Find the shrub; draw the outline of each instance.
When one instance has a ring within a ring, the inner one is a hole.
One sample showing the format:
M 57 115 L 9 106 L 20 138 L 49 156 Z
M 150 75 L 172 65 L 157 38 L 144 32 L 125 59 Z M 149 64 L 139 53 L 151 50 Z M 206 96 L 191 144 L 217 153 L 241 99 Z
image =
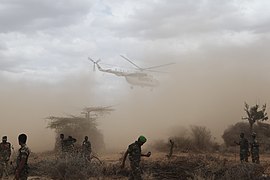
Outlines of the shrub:
M 211 133 L 211 131 L 205 127 L 201 126 L 190 126 L 190 127 L 189 131 L 183 128 L 179 128 L 179 131 L 174 133 L 175 135 L 172 136 L 168 139 L 173 141 L 175 146 L 174 150 L 177 151 L 183 152 L 196 151 L 211 151 L 218 150 L 219 146 L 217 142 L 213 141 Z M 155 149 L 162 152 L 168 152 L 170 147 L 170 143 L 160 140 L 155 142 L 151 147 Z

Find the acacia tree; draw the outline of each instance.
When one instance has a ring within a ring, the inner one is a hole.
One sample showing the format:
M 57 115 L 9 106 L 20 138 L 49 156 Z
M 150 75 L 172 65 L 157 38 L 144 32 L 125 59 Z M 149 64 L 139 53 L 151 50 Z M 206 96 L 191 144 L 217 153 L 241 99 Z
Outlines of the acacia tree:
M 256 123 L 254 122 L 260 121 L 258 120 L 264 121 L 268 120 L 268 117 L 266 111 L 265 113 L 266 109 L 266 104 L 263 105 L 262 108 L 259 109 L 259 105 L 257 104 L 253 106 L 250 107 L 245 101 L 245 107 L 244 109 L 247 114 L 247 116 L 242 118 L 242 119 L 247 120 L 248 120 L 250 127 L 250 133 L 254 132 L 253 131 L 253 125 Z
M 59 144 L 58 142 L 59 140 L 59 134 L 63 133 L 66 136 L 71 136 L 77 139 L 78 145 L 80 145 L 83 140 L 85 136 L 88 136 L 94 150 L 103 150 L 105 147 L 105 145 L 102 133 L 100 131 L 97 127 L 97 125 L 96 121 L 99 116 L 106 114 L 114 110 L 109 107 L 90 107 L 83 109 L 82 115 L 83 114 L 85 114 L 85 117 L 81 116 L 78 116 L 70 115 L 66 117 L 61 117 L 51 116 L 46 118 L 49 120 L 47 128 L 54 129 L 56 133 L 56 138 L 55 149 L 57 149 Z

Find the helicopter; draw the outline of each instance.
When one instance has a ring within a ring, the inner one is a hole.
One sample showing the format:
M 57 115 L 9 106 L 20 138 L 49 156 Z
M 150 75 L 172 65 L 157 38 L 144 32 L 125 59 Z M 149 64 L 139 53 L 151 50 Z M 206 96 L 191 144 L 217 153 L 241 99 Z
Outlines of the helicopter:
M 126 80 L 131 86 L 132 84 L 131 89 L 133 89 L 133 86 L 149 87 L 152 88 L 159 86 L 159 81 L 153 77 L 153 76 L 146 72 L 146 71 L 155 72 L 161 72 L 159 71 L 153 70 L 153 69 L 173 64 L 175 63 L 169 63 L 161 65 L 149 67 L 147 68 L 142 68 L 137 65 L 131 61 L 131 60 L 126 57 L 122 55 L 120 55 L 121 57 L 136 67 L 136 71 L 132 72 L 127 72 L 119 70 L 105 69 L 100 66 L 99 62 L 101 61 L 100 59 L 96 61 L 89 57 L 88 58 L 93 64 L 93 70 L 94 72 L 97 65 L 98 70 L 102 72 L 109 73 L 113 74 L 117 76 L 121 76 L 125 77 Z

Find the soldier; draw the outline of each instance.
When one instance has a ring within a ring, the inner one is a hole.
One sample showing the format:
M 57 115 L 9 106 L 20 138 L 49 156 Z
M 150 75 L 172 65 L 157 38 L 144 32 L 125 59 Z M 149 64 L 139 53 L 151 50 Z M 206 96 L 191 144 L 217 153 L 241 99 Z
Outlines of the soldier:
M 63 151 L 64 147 L 64 134 L 60 134 L 60 139 L 61 151 Z
M 151 156 L 151 152 L 149 152 L 146 154 L 142 154 L 141 151 L 141 146 L 146 142 L 146 138 L 144 136 L 140 136 L 137 141 L 136 141 L 128 146 L 128 148 L 124 155 L 124 157 L 122 163 L 121 168 L 124 168 L 125 164 L 125 161 L 128 154 L 129 156 L 131 170 L 130 177 L 129 179 L 134 180 L 142 180 L 141 174 L 141 170 L 140 165 L 141 156 L 149 157 Z
M 74 144 L 77 140 L 71 136 L 67 136 L 69 137 L 65 140 L 64 141 L 64 145 L 67 150 L 68 153 L 70 154 L 74 153 Z
M 77 140 L 71 136 L 68 136 L 68 137 L 66 140 L 67 145 L 66 143 L 68 150 L 70 153 L 74 151 L 74 144 Z
M 28 176 L 28 165 L 27 163 L 30 152 L 30 151 L 26 144 L 27 139 L 27 135 L 25 134 L 20 134 L 18 137 L 19 145 L 22 147 L 19 150 L 17 158 L 17 164 L 15 174 L 15 179 L 18 180 L 27 180 Z
M 9 158 L 10 160 L 11 150 L 11 145 L 8 141 L 7 143 L 7 136 L 3 136 L 2 138 L 2 142 L 0 144 L 0 179 L 1 177 L 2 179 L 4 172 L 7 177 L 8 175 L 7 169 Z
M 167 156 L 169 160 L 172 156 L 173 154 L 174 145 L 174 141 L 170 139 L 169 141 L 170 145 L 170 150 L 168 155 Z
M 82 144 L 82 152 L 83 156 L 87 162 L 87 160 L 89 161 L 91 160 L 90 156 L 92 151 L 91 146 L 91 144 L 89 140 L 88 141 L 88 136 L 85 136 L 84 140 Z
M 251 148 L 251 152 L 252 162 L 255 163 L 259 164 L 260 163 L 259 160 L 259 144 L 256 138 L 256 134 L 254 131 L 252 134 L 252 139 L 250 144 Z
M 64 158 L 65 156 L 66 151 L 65 146 L 64 134 L 60 134 L 60 150 L 61 148 L 60 154 L 60 158 Z
M 249 150 L 249 145 L 248 140 L 244 137 L 244 133 L 243 132 L 240 134 L 240 138 L 239 142 L 235 142 L 237 141 L 234 142 L 238 145 L 240 145 L 240 161 L 243 162 L 243 161 L 248 162 Z

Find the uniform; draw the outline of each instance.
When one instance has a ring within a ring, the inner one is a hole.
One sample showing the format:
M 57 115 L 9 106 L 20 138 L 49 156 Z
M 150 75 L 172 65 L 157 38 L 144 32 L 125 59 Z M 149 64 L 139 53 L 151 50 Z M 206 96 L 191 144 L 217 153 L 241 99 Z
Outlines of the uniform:
M 66 150 L 69 154 L 70 156 L 73 152 L 74 154 L 74 144 L 76 141 L 76 139 L 70 136 L 65 140 L 64 141 L 64 146 L 65 152 Z
M 236 144 L 240 145 L 240 158 L 241 162 L 245 161 L 248 162 L 249 151 L 249 147 L 248 140 L 246 138 L 242 137 L 241 136 L 239 143 Z
M 8 175 L 7 172 L 7 168 L 8 162 L 10 158 L 11 152 L 11 144 L 8 142 L 1 142 L 0 145 L 0 178 L 2 178 L 5 171 L 6 175 Z
M 170 142 L 170 149 L 169 153 L 167 157 L 170 159 L 171 158 L 173 153 L 174 143 L 171 139 L 169 142 Z
M 58 157 L 62 158 L 66 158 L 65 157 L 67 153 L 66 147 L 65 144 L 65 140 L 64 139 L 60 139 L 60 146 L 61 150 L 59 154 L 60 156 Z
M 256 141 L 255 137 L 253 137 L 250 144 L 251 148 L 251 152 L 252 162 L 255 163 L 259 163 L 259 144 L 257 140 Z
M 141 155 L 141 146 L 138 142 L 138 141 L 133 142 L 135 143 L 130 144 L 127 151 L 129 156 L 131 170 L 130 177 L 129 179 L 134 180 L 142 180 L 141 173 L 142 172 L 140 167 Z
M 90 141 L 86 140 L 84 140 L 82 145 L 82 149 L 83 157 L 86 159 L 90 160 L 91 150 L 92 152 L 91 148 L 91 144 Z
M 30 155 L 30 151 L 28 147 L 26 145 L 22 145 L 22 146 L 19 150 L 17 160 L 17 165 L 16 169 L 18 168 L 20 163 L 23 158 L 27 159 L 26 160 L 22 170 L 19 176 L 20 178 L 20 180 L 27 180 L 28 176 L 28 172 L 29 168 L 27 163 L 29 155 Z
M 74 144 L 76 141 L 76 139 L 75 139 L 70 136 L 66 139 L 61 139 L 60 144 L 61 142 L 61 148 L 62 152 L 60 157 L 63 158 L 68 158 L 73 155 L 74 151 Z

